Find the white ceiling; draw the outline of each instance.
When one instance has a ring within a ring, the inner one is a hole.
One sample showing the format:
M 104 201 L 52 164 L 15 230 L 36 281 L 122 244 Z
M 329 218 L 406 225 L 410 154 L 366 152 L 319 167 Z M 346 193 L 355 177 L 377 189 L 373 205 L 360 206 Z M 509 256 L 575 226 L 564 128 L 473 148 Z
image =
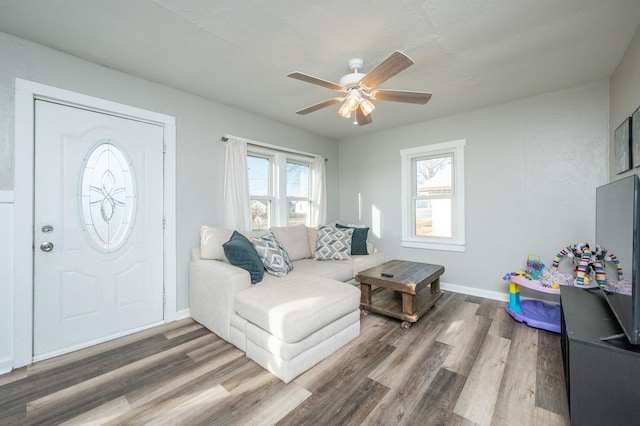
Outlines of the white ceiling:
M 78 57 L 227 104 L 317 134 L 339 139 L 430 119 L 610 77 L 640 22 L 640 0 L 395 0 L 357 1 L 333 0 L 277 0 L 265 1 L 227 0 L 0 0 L 0 30 L 64 51 Z M 301 71 L 336 83 L 348 71 L 347 63 L 352 57 L 365 60 L 364 73 L 397 49 L 413 58 L 416 64 L 382 84 L 379 88 L 427 91 L 434 94 L 427 106 L 377 101 L 371 125 L 359 127 L 337 115 L 338 104 L 304 116 L 296 115 L 295 111 L 335 96 L 334 91 L 285 77 L 290 71 Z

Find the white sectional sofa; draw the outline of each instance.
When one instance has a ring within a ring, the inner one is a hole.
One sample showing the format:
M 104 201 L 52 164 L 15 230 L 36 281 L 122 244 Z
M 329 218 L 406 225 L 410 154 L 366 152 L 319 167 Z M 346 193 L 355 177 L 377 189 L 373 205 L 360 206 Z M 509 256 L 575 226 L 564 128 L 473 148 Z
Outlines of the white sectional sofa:
M 359 335 L 360 329 L 360 316 L 359 312 L 360 292 L 352 280 L 357 272 L 385 263 L 384 255 L 370 251 L 370 255 L 354 255 L 348 260 L 316 260 L 312 258 L 315 249 L 317 229 L 300 226 L 271 229 L 288 254 L 293 268 L 286 276 L 278 277 L 265 273 L 261 282 L 252 285 L 250 274 L 246 270 L 228 263 L 221 245 L 230 239 L 233 231 L 219 228 L 203 227 L 201 231 L 201 247 L 193 249 L 189 268 L 190 308 L 192 317 L 220 337 L 244 351 L 248 357 L 287 383 L 322 360 Z M 243 233 L 250 238 L 254 233 Z

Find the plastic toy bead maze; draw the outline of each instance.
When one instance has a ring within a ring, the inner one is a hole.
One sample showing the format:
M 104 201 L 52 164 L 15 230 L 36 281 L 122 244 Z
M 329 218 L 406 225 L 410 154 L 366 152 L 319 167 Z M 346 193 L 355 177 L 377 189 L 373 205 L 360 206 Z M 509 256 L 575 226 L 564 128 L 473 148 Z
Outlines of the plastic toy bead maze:
M 598 245 L 594 254 L 587 243 L 569 245 L 561 250 L 554 258 L 550 269 L 546 270 L 544 264 L 540 262 L 539 256 L 529 255 L 527 259 L 527 270 L 508 273 L 502 278 L 510 282 L 510 291 L 509 304 L 504 308 L 516 321 L 523 322 L 532 327 L 543 329 L 554 332 L 560 333 L 560 306 L 547 304 L 537 300 L 520 300 L 520 285 L 536 291 L 551 294 L 560 294 L 560 285 L 588 288 L 602 287 L 609 290 L 615 287 L 618 293 L 623 293 L 628 285 L 630 291 L 630 282 L 623 279 L 622 266 L 616 256 Z M 572 258 L 575 266 L 573 275 L 559 272 L 558 268 L 563 259 Z M 605 264 L 608 260 L 615 266 L 617 273 L 616 279 L 606 280 Z M 592 278 L 595 273 L 595 284 Z

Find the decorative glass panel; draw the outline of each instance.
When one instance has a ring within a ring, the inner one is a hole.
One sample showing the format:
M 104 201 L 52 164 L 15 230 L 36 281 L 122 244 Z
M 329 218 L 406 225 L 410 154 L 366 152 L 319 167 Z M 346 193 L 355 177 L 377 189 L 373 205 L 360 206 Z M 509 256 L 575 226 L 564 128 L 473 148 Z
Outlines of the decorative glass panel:
M 136 197 L 133 172 L 130 163 L 123 152 L 109 141 L 103 141 L 90 151 L 86 158 L 82 172 L 80 186 L 80 201 L 81 215 L 85 230 L 91 241 L 106 252 L 113 252 L 124 244 L 131 231 L 135 208 Z

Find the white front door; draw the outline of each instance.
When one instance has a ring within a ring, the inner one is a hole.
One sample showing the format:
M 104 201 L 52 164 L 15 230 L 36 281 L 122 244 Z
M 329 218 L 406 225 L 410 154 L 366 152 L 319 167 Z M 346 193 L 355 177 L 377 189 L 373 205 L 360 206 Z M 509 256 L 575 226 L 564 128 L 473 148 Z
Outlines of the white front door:
M 34 359 L 42 359 L 115 337 L 163 320 L 163 128 L 157 125 L 36 99 L 35 114 L 34 284 Z

